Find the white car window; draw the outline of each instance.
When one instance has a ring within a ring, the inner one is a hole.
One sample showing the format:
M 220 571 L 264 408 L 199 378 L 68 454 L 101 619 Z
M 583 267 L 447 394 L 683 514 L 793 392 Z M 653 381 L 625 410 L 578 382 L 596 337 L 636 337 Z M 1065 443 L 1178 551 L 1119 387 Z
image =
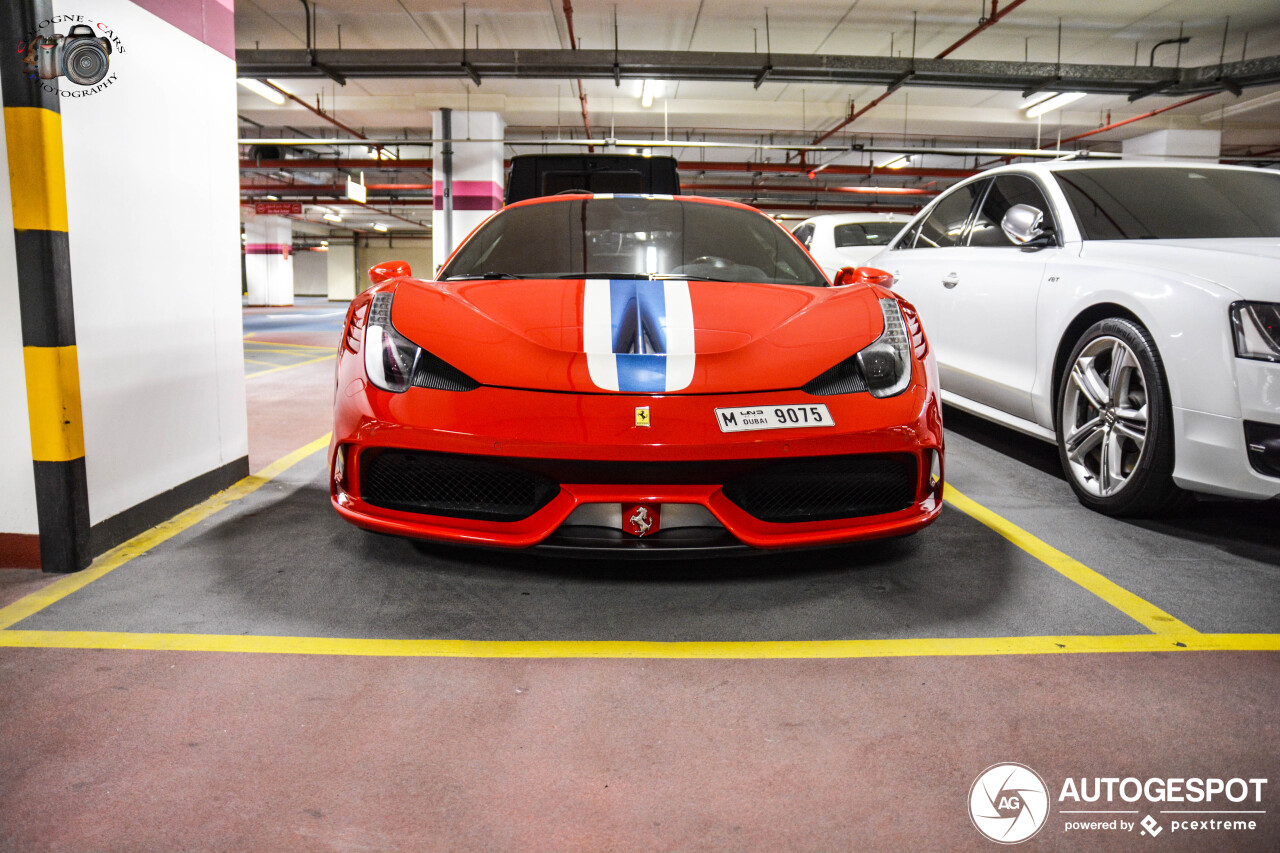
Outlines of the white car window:
M 805 224 L 798 227 L 792 232 L 796 239 L 807 249 L 811 248 L 811 245 L 815 230 L 815 227 L 811 224 Z
M 1017 246 L 1003 231 L 1001 223 L 1006 212 L 1015 204 L 1027 204 L 1043 212 L 1042 228 L 1047 231 L 1056 229 L 1053 216 L 1044 195 L 1032 179 L 1018 175 L 1000 175 L 995 178 L 971 226 L 968 244 L 972 246 L 995 247 L 1013 247 Z
M 941 198 L 933 210 L 920 226 L 914 248 L 941 248 L 963 245 L 966 225 L 975 202 L 989 182 L 985 181 L 976 181 L 951 191 Z

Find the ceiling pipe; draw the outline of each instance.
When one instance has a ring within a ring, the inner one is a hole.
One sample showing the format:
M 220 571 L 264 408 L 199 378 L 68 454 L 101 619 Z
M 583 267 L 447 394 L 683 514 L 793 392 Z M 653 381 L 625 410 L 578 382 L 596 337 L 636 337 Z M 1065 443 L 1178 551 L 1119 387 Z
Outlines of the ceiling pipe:
M 974 37 L 992 26 L 1027 0 L 1016 0 L 1003 9 L 996 11 L 998 0 L 992 0 L 992 15 L 982 21 L 974 28 L 935 57 L 937 59 L 943 59 Z M 851 112 L 848 118 L 815 139 L 813 144 L 819 144 L 833 135 L 881 103 L 898 88 L 899 84 L 890 86 L 886 91 L 859 110 Z
M 836 193 L 875 195 L 907 195 L 930 196 L 938 195 L 940 191 L 917 188 L 894 187 L 853 186 L 774 185 L 764 185 L 681 183 L 681 191 L 688 190 L 692 195 L 704 191 L 717 192 L 762 193 L 804 193 L 809 194 L 829 192 Z
M 380 161 L 356 159 L 287 159 L 283 160 L 240 160 L 241 170 L 286 171 L 315 171 L 359 169 L 393 171 L 429 171 L 434 167 L 431 159 Z M 795 163 L 767 162 L 702 161 L 678 160 L 678 169 L 685 172 L 743 172 L 805 174 L 809 170 Z M 979 173 L 973 169 L 906 167 L 892 170 L 897 177 L 927 177 L 961 179 Z M 870 166 L 832 165 L 825 168 L 825 174 L 867 176 L 874 172 Z
M 586 136 L 589 140 L 593 135 L 590 122 L 586 96 L 581 78 L 576 80 Z M 571 50 L 575 51 L 579 49 L 573 26 L 573 12 L 571 0 L 563 0 L 563 9 L 569 37 Z M 588 153 L 594 153 L 594 146 L 588 146 Z
M 1218 92 L 1209 92 L 1192 97 L 1171 105 L 1156 109 L 1138 116 L 1105 125 L 1101 127 L 1073 136 L 1062 139 L 1059 144 L 1075 141 L 1143 120 L 1160 114 L 1216 95 Z
M 1027 1 L 1025 0 L 1015 0 L 1003 9 L 997 11 L 998 0 L 992 0 L 992 14 L 981 22 L 977 26 L 936 56 L 937 59 L 943 59 L 977 35 L 989 28 Z
M 260 82 L 289 99 L 299 104 L 317 116 L 363 141 L 369 139 L 366 135 L 344 124 L 317 107 L 313 106 L 301 98 L 287 91 L 268 80 L 262 78 Z

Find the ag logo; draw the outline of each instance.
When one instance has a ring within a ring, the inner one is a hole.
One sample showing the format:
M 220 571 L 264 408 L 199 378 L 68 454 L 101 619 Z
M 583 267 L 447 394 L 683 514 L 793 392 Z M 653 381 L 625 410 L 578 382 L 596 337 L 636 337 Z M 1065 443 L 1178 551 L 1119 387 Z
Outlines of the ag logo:
M 1005 844 L 1012 844 L 1024 841 L 1035 835 L 1045 824 L 1049 811 L 1049 796 L 1043 779 L 1034 771 L 1024 765 L 1013 763 L 1002 763 L 991 766 L 978 776 L 971 788 L 969 798 L 969 813 L 975 828 L 990 840 Z

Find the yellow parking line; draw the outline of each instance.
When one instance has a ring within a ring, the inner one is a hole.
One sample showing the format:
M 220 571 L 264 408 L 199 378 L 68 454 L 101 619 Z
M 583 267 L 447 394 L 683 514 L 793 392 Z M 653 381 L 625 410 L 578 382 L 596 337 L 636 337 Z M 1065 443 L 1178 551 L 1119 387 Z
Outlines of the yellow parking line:
M 330 434 L 326 434 L 272 463 L 257 473 L 244 478 L 225 490 L 103 554 L 84 570 L 64 577 L 44 588 L 0 609 L 0 632 L 77 591 L 122 565 L 218 512 L 230 504 L 247 496 L 310 455 L 329 445 Z
M 330 359 L 334 356 L 330 354 L 323 356 L 309 359 L 291 364 L 279 366 L 246 374 L 246 379 L 253 378 L 280 371 L 307 365 Z
M 274 362 L 263 361 L 252 359 L 247 357 L 244 359 L 246 363 L 258 364 L 263 365 L 272 365 Z
M 832 659 L 952 656 L 993 656 L 1039 654 L 1134 653 L 1206 651 L 1280 651 L 1280 634 L 1170 634 L 818 641 L 707 642 L 587 641 L 493 641 L 426 639 L 393 640 L 385 639 L 64 631 L 0 630 L 0 647 L 224 652 L 243 653 L 403 657 L 680 659 Z
M 302 344 L 270 341 L 254 340 L 245 342 L 255 345 L 265 345 L 305 349 L 319 349 L 333 351 L 337 349 L 336 345 L 331 346 L 306 345 Z
M 1122 587 L 1090 568 L 959 492 L 947 483 L 944 498 L 946 502 L 993 530 L 1015 545 L 1157 634 L 1195 635 L 1196 631 L 1171 615 Z

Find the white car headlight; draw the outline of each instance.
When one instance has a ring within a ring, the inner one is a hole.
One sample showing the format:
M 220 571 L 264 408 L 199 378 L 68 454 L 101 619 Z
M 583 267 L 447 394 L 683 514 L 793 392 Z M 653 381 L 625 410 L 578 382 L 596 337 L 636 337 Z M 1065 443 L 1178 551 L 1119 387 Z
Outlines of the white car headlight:
M 855 355 L 858 365 L 869 391 L 874 397 L 881 398 L 893 396 L 904 391 L 910 382 L 912 371 L 912 342 L 896 300 L 891 298 L 883 298 L 879 300 L 885 324 L 884 330 L 878 339 Z
M 1280 303 L 1236 302 L 1229 307 L 1237 357 L 1276 362 L 1280 362 Z

